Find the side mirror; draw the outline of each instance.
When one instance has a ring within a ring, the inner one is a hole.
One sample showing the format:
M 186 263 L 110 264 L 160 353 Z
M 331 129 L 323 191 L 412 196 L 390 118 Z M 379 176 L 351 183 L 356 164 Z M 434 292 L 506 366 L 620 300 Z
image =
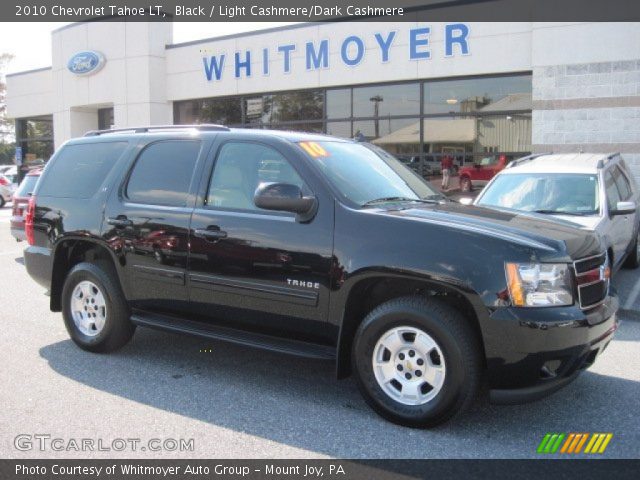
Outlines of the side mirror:
M 463 197 L 459 199 L 459 202 L 464 205 L 472 205 L 473 203 L 473 198 L 469 197 Z
M 282 183 L 267 183 L 258 187 L 254 196 L 254 202 L 257 207 L 267 210 L 291 212 L 297 214 L 297 220 L 302 222 L 309 221 L 315 214 L 317 207 L 317 199 L 313 196 L 304 197 L 301 190 L 297 185 Z
M 623 215 L 635 214 L 637 208 L 635 202 L 629 201 L 621 201 L 617 203 L 615 209 L 610 210 L 610 216 Z

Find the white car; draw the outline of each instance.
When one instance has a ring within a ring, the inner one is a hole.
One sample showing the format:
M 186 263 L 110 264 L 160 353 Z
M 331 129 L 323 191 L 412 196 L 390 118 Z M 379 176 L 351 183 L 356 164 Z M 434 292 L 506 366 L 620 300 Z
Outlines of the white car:
M 609 259 L 614 271 L 623 266 L 637 268 L 640 264 L 638 249 L 638 239 L 640 216 L 637 210 L 639 199 L 639 191 L 633 176 L 622 158 L 619 154 L 597 154 L 580 153 L 576 154 L 552 154 L 532 155 L 512 162 L 485 187 L 472 204 L 485 207 L 516 210 L 548 215 L 572 222 L 583 228 L 596 231 L 602 236 L 608 247 Z
M 15 192 L 17 188 L 17 175 L 5 174 L 0 174 L 0 208 L 4 207 L 6 203 L 11 201 L 12 197 Z

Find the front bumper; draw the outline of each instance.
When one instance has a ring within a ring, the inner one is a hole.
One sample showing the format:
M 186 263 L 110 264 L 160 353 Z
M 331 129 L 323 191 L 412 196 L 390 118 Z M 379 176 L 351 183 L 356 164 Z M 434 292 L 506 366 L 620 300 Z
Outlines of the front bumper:
M 616 294 L 611 294 L 602 305 L 585 312 L 576 307 L 565 307 L 540 309 L 502 308 L 494 311 L 487 322 L 489 332 L 485 332 L 485 343 L 490 391 L 490 400 L 494 403 L 508 404 L 523 403 L 540 399 L 560 389 L 575 379 L 580 372 L 591 366 L 608 345 L 618 325 L 617 313 L 618 301 Z

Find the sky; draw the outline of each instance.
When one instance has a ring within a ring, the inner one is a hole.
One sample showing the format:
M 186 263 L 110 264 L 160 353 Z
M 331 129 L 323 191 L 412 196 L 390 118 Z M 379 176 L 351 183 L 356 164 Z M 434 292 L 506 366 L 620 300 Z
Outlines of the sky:
M 51 31 L 69 23 L 34 23 L 0 22 L 0 53 L 11 53 L 15 57 L 8 66 L 5 73 L 11 73 L 51 66 Z M 207 22 L 202 23 L 190 22 L 175 22 L 174 27 L 174 44 L 198 39 L 215 37 L 231 34 L 258 30 L 291 24 L 291 22 Z

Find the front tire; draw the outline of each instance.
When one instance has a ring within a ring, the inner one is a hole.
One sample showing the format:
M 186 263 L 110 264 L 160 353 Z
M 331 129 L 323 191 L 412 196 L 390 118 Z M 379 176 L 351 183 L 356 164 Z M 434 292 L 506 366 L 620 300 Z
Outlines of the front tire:
M 629 269 L 637 269 L 640 265 L 640 256 L 638 252 L 638 236 L 636 236 L 633 248 L 627 257 L 623 266 Z
M 475 398 L 479 388 L 482 368 L 481 351 L 479 340 L 469 323 L 460 313 L 441 301 L 416 296 L 393 299 L 379 306 L 366 317 L 358 329 L 354 341 L 352 355 L 352 369 L 356 374 L 359 388 L 366 402 L 381 416 L 395 423 L 412 427 L 433 427 L 446 421 L 467 408 Z
M 131 323 L 128 305 L 121 290 L 117 276 L 111 265 L 106 262 L 99 262 L 95 264 L 83 262 L 75 266 L 66 277 L 62 293 L 62 311 L 66 329 L 74 342 L 82 349 L 93 352 L 109 352 L 122 347 L 129 341 L 135 330 L 135 325 Z

